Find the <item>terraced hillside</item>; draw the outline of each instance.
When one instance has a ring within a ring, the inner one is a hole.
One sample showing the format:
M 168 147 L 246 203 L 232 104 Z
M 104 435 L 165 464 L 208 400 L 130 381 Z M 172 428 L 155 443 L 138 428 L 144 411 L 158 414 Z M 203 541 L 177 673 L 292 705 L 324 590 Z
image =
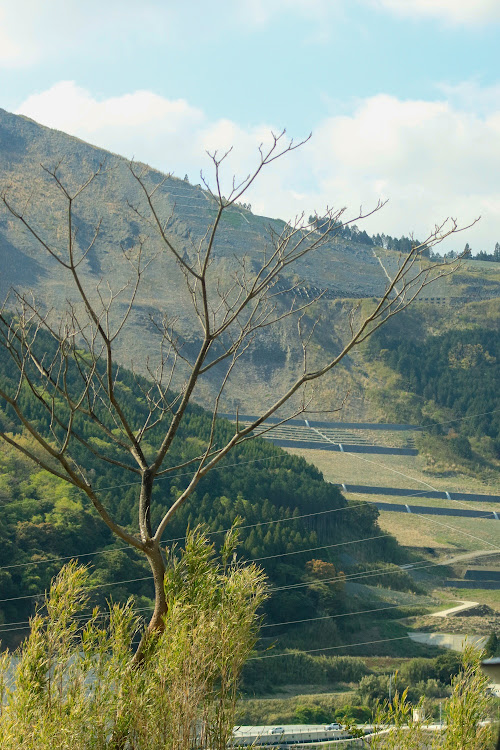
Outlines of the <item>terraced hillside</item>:
M 102 219 L 99 237 L 81 265 L 83 282 L 91 294 L 102 279 L 112 279 L 116 289 L 126 284 L 131 272 L 123 253 L 144 240 L 144 255 L 156 261 L 145 271 L 130 323 L 117 342 L 121 360 L 144 374 L 148 357 L 152 362 L 159 347 L 159 334 L 150 317 L 167 315 L 174 323 L 185 354 L 195 351 L 200 336 L 183 275 L 169 254 L 159 253 L 158 237 L 140 216 L 145 208 L 141 190 L 125 160 L 65 134 L 41 126 L 31 120 L 0 110 L 0 189 L 5 189 L 12 204 L 21 208 L 34 227 L 57 248 L 64 248 L 67 238 L 65 203 L 40 164 L 52 167 L 60 162 L 60 174 L 74 190 L 104 161 L 103 171 L 75 203 L 76 244 L 82 247 L 91 240 L 95 226 Z M 301 260 L 281 277 L 276 289 L 292 289 L 279 303 L 278 311 L 285 309 L 295 297 L 298 304 L 322 294 L 310 317 L 321 317 L 311 342 L 310 363 L 323 362 L 323 354 L 338 351 L 349 332 L 349 312 L 357 301 L 379 297 L 387 283 L 386 271 L 394 269 L 399 254 L 337 237 Z M 246 357 L 245 368 L 228 383 L 223 409 L 234 411 L 237 407 L 250 413 L 270 402 L 277 386 L 292 383 L 302 363 L 302 348 L 297 338 L 296 321 L 292 319 L 265 330 Z M 46 309 L 62 307 L 70 293 L 62 271 L 4 207 L 0 211 L 0 295 L 5 296 L 12 284 L 21 292 L 33 291 Z M 205 188 L 151 169 L 147 174 L 148 186 L 157 188 L 155 196 L 160 217 L 167 222 L 169 235 L 180 256 L 190 258 L 214 217 L 215 201 Z M 242 204 L 227 211 L 216 243 L 211 274 L 223 283 L 229 283 L 233 273 L 241 272 L 241 257 L 245 257 L 249 269 L 261 262 L 269 246 L 270 233 L 283 231 L 284 221 L 255 215 Z M 349 398 L 338 419 L 376 420 L 381 416 L 366 399 L 365 374 L 352 355 L 317 389 L 317 400 L 325 410 L 338 408 L 349 391 Z M 456 280 L 443 280 L 428 296 L 428 304 L 443 309 L 473 293 L 477 299 L 499 294 L 500 279 L 478 269 L 477 263 Z M 195 395 L 199 403 L 210 404 L 220 375 L 215 369 Z

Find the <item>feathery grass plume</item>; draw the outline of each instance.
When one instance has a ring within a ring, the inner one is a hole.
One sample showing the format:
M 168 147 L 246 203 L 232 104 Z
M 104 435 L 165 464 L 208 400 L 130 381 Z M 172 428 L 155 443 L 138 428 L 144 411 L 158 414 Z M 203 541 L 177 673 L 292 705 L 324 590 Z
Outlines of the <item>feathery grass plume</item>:
M 71 561 L 54 580 L 44 602 L 31 620 L 30 635 L 15 654 L 4 653 L 0 658 L 0 747 L 4 750 L 105 750 L 119 747 L 125 750 L 188 750 L 195 742 L 198 748 L 225 749 L 232 735 L 241 670 L 256 642 L 260 620 L 258 610 L 266 596 L 264 572 L 254 564 L 241 563 L 236 557 L 237 532 L 234 528 L 225 538 L 220 561 L 201 528 L 187 534 L 185 550 L 170 550 L 166 591 L 168 606 L 163 633 L 149 639 L 140 665 L 134 661 L 134 644 L 142 629 L 131 600 L 124 605 L 110 604 L 108 612 L 88 611 L 89 570 Z
M 490 750 L 493 746 L 493 729 L 489 720 L 492 707 L 492 696 L 488 690 L 489 680 L 479 667 L 484 652 L 471 644 L 466 644 L 462 657 L 462 669 L 452 682 L 452 693 L 445 705 L 446 727 L 441 738 L 435 745 L 435 749 L 452 750 L 459 748 L 463 750 Z

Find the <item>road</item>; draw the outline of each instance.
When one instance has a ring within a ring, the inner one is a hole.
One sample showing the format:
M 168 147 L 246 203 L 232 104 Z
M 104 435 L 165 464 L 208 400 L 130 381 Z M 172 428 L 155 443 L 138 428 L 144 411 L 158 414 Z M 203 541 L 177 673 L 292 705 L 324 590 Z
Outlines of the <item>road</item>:
M 477 606 L 480 602 L 465 601 L 461 600 L 461 604 L 449 609 L 442 610 L 438 612 L 432 613 L 431 616 L 445 618 L 450 615 L 470 609 L 473 607 Z

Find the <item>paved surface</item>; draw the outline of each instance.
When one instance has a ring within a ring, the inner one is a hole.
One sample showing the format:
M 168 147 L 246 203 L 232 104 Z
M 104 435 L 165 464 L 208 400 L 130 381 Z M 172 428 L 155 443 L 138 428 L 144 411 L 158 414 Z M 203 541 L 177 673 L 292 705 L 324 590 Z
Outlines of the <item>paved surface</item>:
M 474 645 L 482 649 L 488 638 L 488 636 L 457 634 L 418 632 L 408 632 L 409 638 L 414 641 L 428 645 L 438 646 L 452 650 L 459 651 L 463 651 L 466 645 Z
M 431 614 L 431 616 L 445 618 L 450 615 L 470 609 L 473 607 L 477 606 L 480 602 L 464 601 L 462 600 L 461 604 L 452 608 L 451 608 L 437 612 Z

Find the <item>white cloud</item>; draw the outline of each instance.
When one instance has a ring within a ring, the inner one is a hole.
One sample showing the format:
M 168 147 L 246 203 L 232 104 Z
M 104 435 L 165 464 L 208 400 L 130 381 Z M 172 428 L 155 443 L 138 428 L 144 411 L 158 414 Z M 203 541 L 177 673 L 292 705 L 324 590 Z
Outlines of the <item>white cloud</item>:
M 105 57 L 111 49 L 121 56 L 128 50 L 160 48 L 165 43 L 174 44 L 184 35 L 187 26 L 193 43 L 206 43 L 207 35 L 212 39 L 222 41 L 227 34 L 240 33 L 242 29 L 259 32 L 263 27 L 275 26 L 279 34 L 281 24 L 290 20 L 303 25 L 306 43 L 325 43 L 342 14 L 347 11 L 355 0 L 243 0 L 237 3 L 231 0 L 222 0 L 208 5 L 204 0 L 193 0 L 183 5 L 173 0 L 99 0 L 25 0 L 3 2 L 0 11 L 0 67 L 27 67 L 41 62 L 58 60 L 64 62 L 73 58 L 85 60 L 89 55 Z M 500 21 L 500 0 L 356 0 L 356 9 L 360 14 L 366 5 L 403 16 L 441 19 L 453 24 L 483 24 Z
M 496 0 L 358 0 L 359 4 L 390 11 L 398 15 L 409 17 L 438 18 L 453 24 L 484 23 L 500 21 L 500 3 Z M 236 5 L 236 11 L 239 16 L 258 25 L 267 24 L 278 15 L 293 14 L 315 20 L 332 20 L 335 12 L 342 8 L 347 8 L 354 0 L 246 0 Z
M 451 85 L 446 83 L 439 84 L 437 88 L 445 95 L 447 101 L 456 108 L 476 113 L 483 116 L 496 112 L 500 107 L 500 84 L 488 86 L 480 86 L 475 80 L 468 80 L 455 85 Z
M 139 38 L 147 38 L 149 44 L 159 41 L 165 42 L 170 36 L 175 10 L 157 0 L 106 0 L 105 4 L 97 0 L 44 0 L 17 0 L 17 2 L 4 2 L 0 12 L 0 66 L 15 68 L 27 67 L 48 59 L 64 60 L 70 55 L 83 55 L 83 59 L 109 49 L 114 43 L 131 50 Z
M 398 235 L 413 232 L 422 239 L 437 222 L 451 215 L 466 223 L 483 214 L 482 222 L 466 237 L 473 249 L 491 249 L 500 236 L 500 190 L 497 177 L 500 172 L 500 107 L 485 114 L 473 114 L 446 101 L 404 101 L 382 94 L 359 101 L 353 114 L 328 118 L 317 124 L 312 140 L 299 150 L 272 164 L 259 179 L 247 198 L 258 213 L 288 218 L 302 211 L 322 210 L 326 204 L 339 207 L 348 204 L 355 212 L 361 203 L 366 208 L 374 206 L 379 198 L 390 198 L 389 206 L 366 222 L 367 231 Z M 200 167 L 210 176 L 210 163 L 203 151 L 218 148 L 220 153 L 234 145 L 223 172 L 227 192 L 233 172 L 241 179 L 257 162 L 259 143 L 269 142 L 271 123 L 248 129 L 226 119 L 211 122 L 204 113 L 184 100 L 172 101 L 148 91 L 141 91 L 100 101 L 71 82 L 60 82 L 48 90 L 26 100 L 18 111 L 42 123 L 65 131 L 128 157 L 134 157 L 164 171 L 173 171 L 181 177 L 187 172 L 192 182 L 197 182 Z M 454 242 L 460 248 L 461 238 Z
M 372 4 L 403 16 L 438 18 L 454 24 L 483 23 L 500 21 L 500 3 L 496 0 L 366 0 Z
M 0 67 L 12 68 L 23 67 L 31 64 L 38 58 L 38 52 L 35 41 L 30 33 L 28 20 L 23 36 L 23 25 L 21 21 L 20 14 L 13 13 L 13 7 L 0 8 Z
M 164 43 L 175 44 L 178 38 L 184 36 L 187 28 L 193 43 L 207 42 L 207 35 L 213 40 L 242 29 L 258 31 L 261 27 L 286 16 L 318 21 L 331 16 L 332 7 L 338 7 L 346 0 L 244 0 L 239 3 L 223 0 L 208 5 L 204 0 L 193 0 L 183 5 L 173 0 L 95 0 L 43 0 L 21 0 L 6 2 L 0 1 L 0 66 L 11 68 L 29 67 L 40 62 L 58 60 L 64 62 L 69 58 L 76 57 L 85 61 L 89 55 L 105 56 L 112 49 L 123 58 L 127 50 L 132 52 L 140 46 L 150 48 L 156 44 L 159 50 Z
M 498 205 L 500 198 L 500 189 L 496 176 L 500 167 L 500 112 L 482 118 L 451 107 L 447 102 L 403 101 L 383 94 L 363 101 L 351 116 L 327 119 L 316 131 L 311 156 L 321 195 L 331 195 L 352 205 L 362 201 L 366 208 L 374 204 L 379 197 L 391 199 L 389 205 L 367 223 L 371 229 L 396 234 L 412 232 L 422 238 L 434 224 L 451 215 L 466 223 L 483 214 L 483 220 L 471 234 L 471 244 L 485 242 L 491 245 L 496 235 L 500 236 Z
M 236 17 L 246 22 L 250 22 L 258 26 L 267 24 L 278 16 L 293 14 L 309 20 L 323 20 L 330 16 L 333 11 L 342 4 L 343 0 L 246 0 L 233 6 L 236 13 Z M 233 3 L 228 3 L 229 9 Z
M 192 161 L 193 145 L 205 121 L 202 111 L 190 105 L 184 100 L 170 100 L 148 91 L 140 91 L 99 101 L 88 92 L 71 81 L 61 81 L 44 92 L 31 96 L 22 103 L 17 112 L 48 126 L 53 127 L 130 158 L 137 158 L 166 171 L 188 169 Z

